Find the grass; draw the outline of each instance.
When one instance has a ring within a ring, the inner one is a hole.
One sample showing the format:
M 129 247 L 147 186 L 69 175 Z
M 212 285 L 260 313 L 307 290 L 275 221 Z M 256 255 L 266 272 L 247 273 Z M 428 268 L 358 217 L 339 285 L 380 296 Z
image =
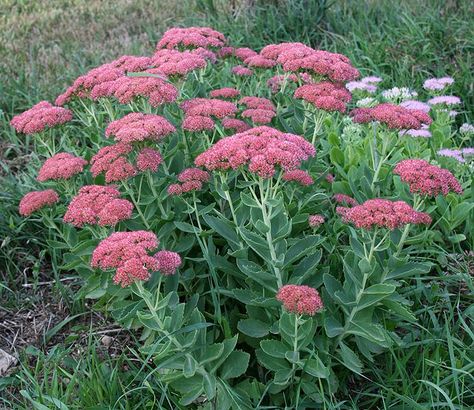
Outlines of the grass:
M 12 0 L 0 0 L 0 104 L 1 134 L 0 172 L 2 191 L 0 195 L 0 312 L 28 323 L 28 314 L 38 313 L 44 300 L 61 312 L 51 319 L 50 312 L 45 313 L 49 321 L 40 331 L 39 340 L 19 346 L 20 364 L 16 372 L 0 380 L 0 408 L 15 409 L 93 409 L 172 408 L 172 398 L 168 397 L 164 388 L 154 383 L 150 366 L 135 353 L 133 334 L 113 336 L 117 349 L 104 348 L 100 332 L 104 321 L 94 319 L 89 304 L 74 299 L 74 274 L 58 274 L 50 264 L 55 252 L 46 252 L 46 234 L 38 223 L 23 221 L 16 213 L 18 199 L 32 181 L 28 173 L 32 159 L 26 140 L 13 134 L 8 124 L 9 119 L 41 99 L 51 100 L 79 75 L 91 67 L 124 54 L 151 54 L 158 38 L 168 26 L 208 24 L 225 33 L 235 43 L 256 48 L 271 42 L 298 41 L 345 54 L 366 74 L 376 74 L 386 78 L 385 87 L 419 85 L 429 76 L 453 75 L 456 80 L 454 91 L 465 102 L 458 123 L 466 122 L 473 114 L 473 75 L 474 23 L 469 2 L 435 0 L 394 2 L 386 0 L 300 1 L 246 1 L 202 0 L 179 2 L 146 0 L 109 2 L 96 0 L 56 0 L 47 3 Z M 351 393 L 338 399 L 340 408 L 467 409 L 474 405 L 474 340 L 472 300 L 474 265 L 472 254 L 450 257 L 445 278 L 418 278 L 405 292 L 405 297 L 413 301 L 418 323 L 399 331 L 404 334 L 401 345 L 383 355 L 384 363 L 375 363 L 346 390 Z M 10 337 L 0 347 L 12 348 Z

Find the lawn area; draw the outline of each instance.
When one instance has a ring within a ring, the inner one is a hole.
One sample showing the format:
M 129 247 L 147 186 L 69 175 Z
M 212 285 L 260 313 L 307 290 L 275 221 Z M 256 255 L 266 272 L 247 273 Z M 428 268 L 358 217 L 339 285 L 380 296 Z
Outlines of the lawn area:
M 473 4 L 462 0 L 377 0 L 225 0 L 153 1 L 54 0 L 46 1 L 0 0 L 0 409 L 468 409 L 474 407 L 474 187 Z M 3 369 L 5 351 L 14 361 Z

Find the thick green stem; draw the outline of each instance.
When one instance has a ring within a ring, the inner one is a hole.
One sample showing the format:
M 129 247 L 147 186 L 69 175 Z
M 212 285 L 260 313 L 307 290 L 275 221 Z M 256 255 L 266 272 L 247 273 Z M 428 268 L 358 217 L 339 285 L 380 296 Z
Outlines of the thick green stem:
M 404 228 L 402 235 L 398 244 L 396 252 L 394 256 L 398 257 L 401 252 L 401 251 L 408 236 L 411 226 L 411 224 L 407 224 Z M 414 195 L 414 205 L 413 207 L 416 212 L 422 203 L 422 198 L 417 195 Z
M 126 181 L 122 181 L 122 184 L 133 203 L 139 215 L 147 229 L 150 229 L 150 224 L 149 224 L 140 208 L 139 204 L 136 199 L 133 192 Z
M 193 223 L 192 219 L 190 219 L 193 230 L 209 269 L 211 278 L 209 282 L 211 290 L 211 295 L 215 311 L 216 320 L 220 323 L 222 318 L 220 305 L 219 287 L 219 283 L 216 271 L 210 257 L 209 253 L 209 249 L 206 243 L 200 236 L 203 231 L 197 206 L 195 193 L 193 191 L 193 202 L 192 206 L 186 202 L 189 207 L 192 208 L 196 218 L 196 222 L 199 229 L 199 233 Z
M 160 197 L 159 196 L 154 186 L 153 175 L 152 177 L 151 171 L 147 171 L 147 177 L 149 185 L 154 197 L 158 204 L 158 206 L 161 212 L 163 217 L 165 217 L 167 214 L 161 202 L 158 197 Z
M 264 185 L 263 179 L 259 178 L 260 203 L 260 207 L 262 214 L 264 222 L 268 229 L 266 233 L 266 239 L 270 253 L 271 257 L 271 265 L 274 271 L 277 281 L 278 288 L 283 287 L 282 274 L 280 270 L 276 265 L 277 257 L 275 249 L 273 243 L 272 232 L 272 228 L 270 216 L 272 209 L 270 205 L 267 211 L 267 195 L 265 194 Z
M 165 337 L 169 339 L 174 346 L 180 351 L 183 351 L 183 346 L 178 342 L 176 338 L 165 329 L 162 321 L 157 313 L 152 301 L 148 297 L 147 292 L 144 288 L 142 282 L 138 280 L 135 284 L 139 294 L 142 299 L 146 304 L 156 323 L 161 328 L 161 332 Z

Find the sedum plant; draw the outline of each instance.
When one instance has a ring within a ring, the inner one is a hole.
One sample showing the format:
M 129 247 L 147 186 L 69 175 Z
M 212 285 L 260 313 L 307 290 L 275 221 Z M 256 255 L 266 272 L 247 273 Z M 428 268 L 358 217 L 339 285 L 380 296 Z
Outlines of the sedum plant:
M 381 77 L 362 77 L 347 57 L 295 43 L 269 44 L 260 51 L 229 46 L 224 35 L 208 27 L 172 28 L 163 35 L 153 56 L 124 56 L 85 73 L 51 104 L 44 101 L 12 119 L 11 125 L 32 140 L 37 161 L 44 161 L 36 177 L 40 190 L 26 194 L 18 205 L 21 216 L 41 219 L 49 231 L 49 246 L 56 250 L 52 268 L 67 271 L 75 270 L 83 279 L 83 287 L 76 297 L 96 300 L 95 308 L 108 312 L 121 326 L 140 335 L 140 354 L 155 367 L 146 380 L 165 387 L 173 401 L 169 408 L 251 409 L 261 406 L 311 409 L 333 404 L 354 375 L 364 375 L 365 365 L 395 344 L 404 345 L 400 324 L 417 326 L 404 288 L 415 276 L 439 271 L 446 250 L 459 251 L 470 246 L 473 201 L 468 170 L 472 148 L 465 146 L 470 128 L 465 124 L 458 146 L 453 135 L 452 105 L 460 104 L 456 97 L 440 95 L 453 81 L 433 78 L 423 85 L 431 94 L 427 104 L 413 99 L 418 93 L 402 86 L 378 93 Z M 449 156 L 446 150 L 460 152 Z

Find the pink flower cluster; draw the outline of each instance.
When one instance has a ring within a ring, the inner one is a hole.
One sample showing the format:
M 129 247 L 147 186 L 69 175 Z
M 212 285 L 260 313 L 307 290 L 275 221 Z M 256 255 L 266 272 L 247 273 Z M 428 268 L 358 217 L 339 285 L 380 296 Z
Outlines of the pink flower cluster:
M 46 189 L 48 190 L 30 192 L 23 196 L 19 204 L 19 211 L 20 215 L 24 216 L 28 216 L 40 209 L 44 207 L 50 206 L 59 201 L 59 196 L 55 191 L 51 189 Z
M 147 98 L 150 105 L 156 107 L 165 103 L 172 103 L 178 98 L 178 91 L 175 86 L 163 79 L 150 76 L 142 76 L 132 77 L 122 76 L 114 81 L 102 84 L 100 93 L 95 94 L 91 92 L 91 97 L 94 99 L 101 97 L 114 96 L 120 103 L 124 104 L 132 102 L 137 97 Z
M 57 105 L 61 106 L 69 102 L 73 97 L 84 98 L 93 98 L 92 95 L 100 95 L 104 94 L 103 88 L 107 89 L 107 85 L 111 83 L 124 75 L 124 70 L 118 68 L 111 64 L 105 64 L 91 70 L 84 75 L 77 78 L 74 82 L 72 86 L 68 87 L 64 93 L 58 96 L 55 102 Z
M 276 296 L 277 300 L 283 303 L 284 308 L 289 312 L 300 315 L 306 314 L 312 316 L 323 309 L 323 303 L 317 290 L 308 286 L 300 285 L 286 285 L 280 288 Z
M 393 172 L 400 176 L 401 180 L 409 185 L 411 192 L 429 196 L 446 195 L 452 191 L 461 194 L 463 189 L 460 184 L 453 174 L 448 170 L 430 164 L 426 161 L 421 159 L 408 159 L 400 162 L 396 165 Z
M 208 27 L 189 27 L 187 28 L 172 28 L 166 31 L 157 45 L 157 50 L 166 48 L 171 49 L 182 47 L 185 48 L 195 48 L 199 47 L 206 48 L 214 47 L 218 48 L 224 46 L 226 42 L 225 36 L 221 33 Z
M 346 111 L 346 103 L 350 102 L 352 97 L 350 92 L 341 84 L 325 81 L 318 83 L 306 84 L 296 89 L 294 96 L 296 98 L 302 99 L 313 104 L 318 108 L 327 111 L 338 111 L 342 113 Z
M 210 117 L 203 116 L 199 115 L 194 115 L 190 116 L 185 116 L 185 117 L 182 123 L 182 129 L 187 131 L 194 132 L 204 131 L 208 130 L 212 130 L 215 128 L 215 124 L 214 120 Z
M 343 82 L 355 80 L 360 76 L 359 71 L 352 66 L 350 60 L 345 56 L 341 54 L 333 53 L 322 50 L 316 50 L 301 43 L 282 43 L 265 46 L 259 54 L 267 59 L 271 59 L 282 65 L 284 70 L 294 72 L 302 70 L 305 71 L 310 71 L 317 75 L 326 77 L 332 81 Z
M 408 224 L 431 224 L 431 217 L 426 213 L 415 211 L 410 205 L 403 201 L 392 201 L 378 198 L 365 201 L 363 204 L 357 205 L 351 208 L 341 207 L 336 208 L 337 213 L 341 216 L 344 222 L 348 222 L 354 224 L 357 228 L 370 229 L 374 227 L 393 229 L 400 228 Z
M 201 47 L 198 48 L 193 50 L 190 52 L 198 56 L 207 60 L 213 64 L 217 62 L 217 54 L 214 52 L 208 49 Z
M 344 205 L 349 206 L 349 207 L 358 205 L 358 202 L 353 198 L 345 194 L 337 193 L 338 194 L 334 194 L 333 197 L 336 202 L 336 203 Z
M 64 216 L 64 221 L 71 224 L 76 227 L 81 227 L 87 224 L 97 224 L 101 226 L 114 226 L 119 222 L 130 218 L 133 210 L 133 204 L 127 200 L 120 198 L 120 193 L 117 188 L 112 186 L 86 185 L 81 188 L 78 193 L 72 200 Z
M 180 195 L 189 192 L 202 189 L 203 183 L 208 182 L 210 178 L 209 173 L 205 171 L 198 168 L 187 168 L 178 175 L 178 179 L 180 183 L 172 184 L 168 187 L 168 195 Z
M 258 55 L 259 54 L 255 51 L 247 47 L 233 48 L 235 47 L 226 46 L 221 48 L 218 52 L 218 56 L 221 58 L 232 57 L 232 56 L 242 61 L 244 61 L 246 58 Z
M 231 102 L 218 99 L 195 98 L 184 101 L 180 106 L 185 113 L 185 118 L 182 125 L 182 129 L 194 132 L 198 131 L 211 130 L 213 129 L 215 125 L 212 117 L 221 118 L 229 116 L 234 116 L 237 110 L 237 106 Z
M 127 160 L 126 155 L 132 151 L 132 147 L 130 144 L 120 143 L 119 143 L 101 148 L 92 158 L 90 162 L 91 166 L 90 170 L 93 176 L 95 177 L 102 173 L 105 173 L 105 180 L 107 183 L 125 180 L 136 175 L 136 168 Z
M 138 170 L 143 172 L 148 171 L 156 172 L 159 166 L 163 161 L 162 157 L 159 151 L 151 148 L 142 148 L 139 152 L 136 158 L 136 166 Z
M 179 254 L 175 252 L 164 250 L 157 252 L 154 256 L 158 263 L 158 269 L 163 275 L 167 276 L 175 274 L 176 270 L 182 264 L 182 260 Z
M 223 118 L 227 116 L 232 116 L 236 113 L 237 109 L 236 105 L 234 103 L 217 99 L 195 98 L 184 101 L 180 106 L 187 116 L 204 116 L 209 117 L 213 116 L 219 118 Z
M 228 98 L 230 99 L 238 97 L 240 95 L 240 91 L 234 88 L 228 87 L 223 87 L 225 88 L 216 89 L 211 91 L 210 93 L 210 97 L 215 98 Z
M 454 79 L 450 77 L 444 77 L 440 78 L 434 78 L 428 79 L 424 82 L 423 86 L 426 90 L 435 91 L 444 89 L 445 87 L 454 83 Z
M 154 68 L 147 71 L 158 74 L 162 73 L 169 76 L 178 75 L 183 76 L 195 70 L 205 68 L 207 64 L 206 58 L 195 52 L 185 51 L 182 52 L 174 49 L 161 49 L 155 53 L 151 60 Z
M 134 231 L 132 232 L 118 232 L 114 233 L 107 238 L 101 241 L 92 254 L 91 266 L 95 268 L 99 268 L 103 270 L 112 269 L 116 269 L 116 273 L 114 277 L 114 282 L 124 287 L 128 286 L 139 280 L 145 281 L 150 278 L 151 272 L 160 271 L 166 275 L 173 274 L 181 262 L 181 258 L 172 252 L 162 253 L 163 251 L 154 256 L 150 256 L 149 252 L 157 248 L 159 242 L 156 236 L 153 232 L 143 231 Z
M 106 137 L 110 137 L 113 136 L 116 142 L 130 143 L 138 141 L 149 140 L 159 141 L 168 135 L 176 131 L 175 127 L 165 118 L 161 116 L 153 114 L 131 113 L 122 118 L 111 122 L 106 129 L 105 132 Z
M 238 119 L 232 118 L 224 118 L 221 123 L 224 129 L 234 130 L 237 132 L 243 132 L 251 128 L 246 122 Z
M 131 56 L 125 55 L 115 60 L 108 64 L 112 67 L 120 70 L 124 73 L 129 72 L 134 72 L 141 71 L 150 67 L 153 65 L 151 58 L 146 56 Z
M 41 101 L 28 110 L 20 114 L 13 117 L 10 123 L 14 129 L 18 132 L 26 134 L 31 134 L 41 132 L 48 127 L 52 127 L 69 122 L 72 118 L 72 113 L 70 110 L 60 107 L 53 106 L 53 105 L 46 101 Z
M 314 183 L 313 179 L 310 174 L 306 171 L 298 169 L 294 169 L 296 170 L 291 170 L 284 173 L 282 178 L 286 181 L 293 181 L 299 183 L 300 185 L 307 186 L 311 185 Z
M 359 123 L 366 123 L 374 121 L 378 121 L 388 126 L 388 128 L 395 129 L 420 129 L 423 124 L 431 124 L 432 120 L 426 112 L 414 109 L 409 109 L 389 103 L 385 103 L 369 108 L 356 108 L 349 113 L 353 117 L 353 121 Z
M 308 222 L 310 227 L 315 228 L 317 228 L 324 223 L 325 219 L 322 215 L 316 214 L 314 215 L 310 215 L 308 218 Z
M 244 61 L 244 64 L 248 65 L 249 67 L 262 68 L 270 68 L 274 67 L 277 63 L 277 62 L 271 59 L 269 59 L 257 54 L 257 55 L 247 57 Z
M 280 166 L 285 172 L 297 169 L 303 161 L 315 155 L 315 147 L 300 136 L 283 132 L 266 126 L 261 126 L 221 139 L 206 151 L 199 155 L 195 160 L 195 165 L 204 167 L 210 170 L 222 170 L 237 169 L 247 164 L 249 171 L 263 178 L 269 178 L 274 175 L 276 166 Z
M 253 75 L 253 71 L 250 69 L 246 67 L 241 65 L 237 65 L 237 66 L 232 67 L 231 72 L 236 75 L 239 76 L 243 77 L 247 76 L 251 76 Z
M 38 181 L 42 182 L 50 180 L 64 179 L 68 179 L 77 174 L 83 171 L 84 167 L 88 162 L 81 157 L 77 157 L 69 153 L 59 153 L 45 161 L 40 170 L 37 179 Z
M 266 124 L 270 123 L 272 119 L 276 116 L 276 109 L 272 102 L 266 98 L 262 98 L 253 96 L 248 96 L 242 98 L 238 103 L 244 105 L 248 108 L 243 111 L 241 115 L 245 118 L 249 118 L 256 124 Z

